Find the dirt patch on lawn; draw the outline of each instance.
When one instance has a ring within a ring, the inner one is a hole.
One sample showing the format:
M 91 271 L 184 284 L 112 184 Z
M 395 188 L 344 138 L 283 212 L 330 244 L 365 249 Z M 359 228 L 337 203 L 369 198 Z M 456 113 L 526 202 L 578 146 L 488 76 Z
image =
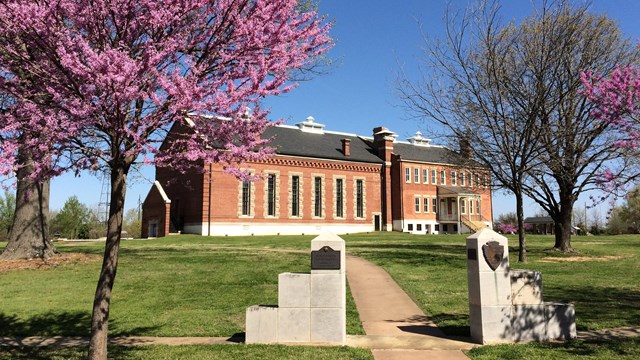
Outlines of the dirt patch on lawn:
M 25 269 L 48 270 L 59 266 L 63 266 L 81 263 L 81 264 L 99 262 L 102 258 L 102 256 L 93 254 L 75 253 L 61 253 L 48 259 L 14 260 L 8 260 L 0 261 L 0 273 L 15 270 Z
M 602 262 L 622 259 L 625 256 L 611 256 L 595 257 L 577 256 L 572 257 L 546 257 L 539 260 L 539 262 L 553 263 L 554 262 L 584 262 L 591 261 Z

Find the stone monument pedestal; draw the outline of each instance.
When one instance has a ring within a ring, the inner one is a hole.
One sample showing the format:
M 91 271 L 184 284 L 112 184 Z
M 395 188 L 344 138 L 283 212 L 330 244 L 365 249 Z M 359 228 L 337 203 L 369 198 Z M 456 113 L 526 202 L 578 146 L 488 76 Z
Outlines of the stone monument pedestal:
M 507 238 L 488 229 L 483 229 L 467 238 L 467 266 L 471 338 L 480 344 L 507 343 L 525 341 L 568 340 L 576 337 L 575 312 L 573 304 L 543 302 L 542 277 L 540 272 L 528 270 L 510 270 Z
M 335 234 L 325 233 L 313 239 L 311 243 L 311 273 L 281 273 L 278 277 L 278 306 L 253 305 L 246 310 L 246 343 L 313 343 L 344 344 L 346 340 L 346 270 L 345 241 Z

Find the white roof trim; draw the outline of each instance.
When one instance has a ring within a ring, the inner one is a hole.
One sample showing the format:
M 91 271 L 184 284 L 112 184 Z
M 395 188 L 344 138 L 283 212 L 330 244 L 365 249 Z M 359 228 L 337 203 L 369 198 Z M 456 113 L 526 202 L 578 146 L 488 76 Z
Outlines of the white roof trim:
M 165 202 L 166 203 L 171 203 L 171 201 L 168 197 L 161 184 L 157 181 L 158 180 L 154 181 L 154 184 L 160 194 Z

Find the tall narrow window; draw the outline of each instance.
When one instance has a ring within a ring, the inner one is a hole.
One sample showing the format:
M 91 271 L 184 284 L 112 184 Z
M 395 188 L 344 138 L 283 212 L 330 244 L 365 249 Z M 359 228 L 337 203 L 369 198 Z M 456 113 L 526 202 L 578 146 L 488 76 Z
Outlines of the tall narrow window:
M 414 183 L 419 183 L 420 181 L 419 177 L 420 175 L 420 169 L 416 167 L 415 169 L 414 167 Z
M 336 199 L 335 197 L 336 202 L 335 207 L 336 205 L 336 217 L 340 218 L 344 217 L 343 204 L 343 196 L 344 198 L 343 189 L 344 189 L 343 184 L 343 179 L 336 179 L 336 185 L 335 183 L 336 189 L 335 188 L 336 194 Z
M 487 175 L 483 175 L 482 180 L 482 186 L 486 186 L 484 187 L 488 186 L 488 182 Z
M 364 218 L 364 189 L 363 180 L 358 179 L 360 180 L 356 180 L 356 217 L 359 218 Z
M 432 211 L 433 213 L 437 213 L 437 206 L 438 202 L 436 197 L 432 198 Z
M 323 216 L 322 215 L 322 178 L 320 177 L 315 177 L 314 180 L 314 197 L 315 203 L 314 212 L 314 216 L 319 217 Z
M 441 170 L 440 173 L 440 184 L 442 185 L 446 185 L 446 174 L 445 170 Z
M 411 169 L 410 167 L 406 167 L 405 170 L 405 182 L 410 182 L 410 175 L 411 177 L 410 173 Z
M 469 202 L 469 214 L 473 214 L 474 212 L 473 200 L 470 199 Z
M 422 169 L 422 179 L 423 183 L 427 184 L 428 182 L 428 170 L 429 169 L 426 168 Z
M 420 196 L 415 196 L 415 212 L 418 213 L 421 211 L 421 203 Z
M 480 178 L 478 174 L 475 174 L 475 187 L 479 187 L 480 183 Z
M 300 211 L 299 207 L 300 201 L 300 180 L 299 176 L 292 176 L 291 181 L 291 216 L 297 217 L 300 216 Z
M 466 200 L 460 200 L 460 210 L 461 214 L 465 214 L 466 212 Z
M 250 214 L 251 192 L 251 182 L 247 181 L 243 181 L 242 186 L 242 215 L 248 216 L 252 214 Z
M 275 216 L 276 208 L 276 195 L 275 197 L 276 189 L 276 178 L 275 174 L 269 174 L 267 180 L 267 216 Z
M 456 177 L 456 173 L 455 171 L 451 171 L 451 185 L 454 186 L 456 185 L 456 181 L 457 181 Z
M 435 169 L 432 169 L 431 172 L 431 184 L 437 184 L 437 173 Z
M 476 200 L 476 214 L 480 215 L 481 213 L 481 204 L 480 200 Z
M 424 197 L 423 200 L 423 212 L 425 213 L 429 213 L 429 199 L 428 197 Z
M 462 172 L 460 174 L 460 186 L 465 186 L 465 174 L 466 173 Z

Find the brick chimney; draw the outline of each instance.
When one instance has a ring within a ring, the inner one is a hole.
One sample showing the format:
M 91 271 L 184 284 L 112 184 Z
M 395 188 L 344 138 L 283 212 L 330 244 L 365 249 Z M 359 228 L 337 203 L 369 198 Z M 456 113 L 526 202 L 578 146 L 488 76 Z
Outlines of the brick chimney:
M 461 137 L 460 136 L 458 140 L 459 142 L 459 146 L 460 156 L 464 159 L 470 159 L 472 154 L 472 151 L 470 142 L 467 138 Z
M 342 144 L 342 151 L 345 156 L 350 156 L 350 146 L 351 140 L 346 138 L 341 140 Z
M 386 162 L 391 162 L 391 155 L 393 151 L 393 143 L 397 136 L 395 133 L 381 126 L 373 129 L 374 146 L 377 151 L 379 156 Z

